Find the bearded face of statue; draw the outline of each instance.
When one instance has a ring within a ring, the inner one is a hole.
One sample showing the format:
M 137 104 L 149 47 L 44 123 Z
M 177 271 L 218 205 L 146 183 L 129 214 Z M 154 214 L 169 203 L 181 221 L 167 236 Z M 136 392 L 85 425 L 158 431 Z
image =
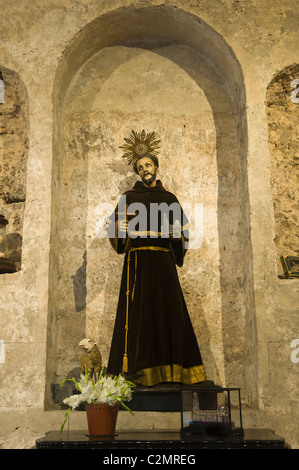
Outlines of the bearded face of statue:
M 138 174 L 146 186 L 156 186 L 157 168 L 153 161 L 150 157 L 144 157 L 140 159 L 139 159 L 137 163 L 137 168 Z

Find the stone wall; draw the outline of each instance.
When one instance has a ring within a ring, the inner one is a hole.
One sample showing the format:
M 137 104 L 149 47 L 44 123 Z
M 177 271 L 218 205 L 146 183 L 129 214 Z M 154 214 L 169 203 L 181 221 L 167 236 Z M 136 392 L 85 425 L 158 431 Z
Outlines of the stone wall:
M 124 136 L 138 125 L 158 131 L 163 142 L 160 176 L 166 186 L 177 194 L 183 203 L 186 196 L 203 203 L 204 213 L 203 243 L 198 252 L 188 253 L 185 266 L 179 271 L 183 288 L 210 378 L 223 384 L 241 386 L 243 402 L 249 407 L 245 415 L 244 426 L 271 427 L 295 447 L 299 447 L 299 436 L 295 425 L 298 414 L 298 363 L 291 360 L 291 343 L 296 338 L 298 285 L 297 280 L 280 279 L 279 252 L 290 247 L 297 253 L 296 232 L 290 232 L 291 241 L 279 246 L 280 220 L 288 213 L 288 228 L 295 225 L 296 207 L 291 195 L 285 206 L 276 184 L 282 161 L 289 164 L 296 134 L 288 126 L 298 108 L 284 107 L 282 121 L 284 134 L 273 125 L 280 115 L 279 105 L 271 106 L 273 95 L 284 82 L 278 71 L 288 70 L 288 79 L 296 76 L 298 16 L 295 0 L 247 2 L 227 0 L 179 1 L 88 0 L 81 2 L 36 0 L 32 5 L 12 0 L 8 5 L 2 1 L 0 70 L 19 77 L 27 104 L 25 110 L 24 150 L 27 160 L 26 178 L 12 178 L 10 189 L 17 183 L 27 190 L 21 231 L 13 226 L 14 211 L 7 214 L 12 229 L 22 236 L 22 258 L 19 272 L 0 276 L 1 301 L 0 327 L 4 361 L 0 363 L 2 447 L 31 447 L 36 437 L 60 425 L 62 414 L 53 394 L 61 378 L 72 373 L 77 366 L 78 357 L 77 342 L 92 328 L 103 347 L 103 355 L 107 358 L 122 259 L 108 251 L 108 241 L 95 236 L 94 229 L 100 215 L 96 210 L 103 197 L 113 204 L 133 178 L 121 160 L 118 148 Z M 136 417 L 134 422 L 122 415 L 119 426 L 157 426 L 157 416 Z M 159 426 L 176 427 L 177 421 L 159 416 Z M 286 176 L 283 171 L 283 193 L 287 194 Z M 75 425 L 84 429 L 82 414 Z M 196 178 L 191 171 L 195 165 L 198 171 Z

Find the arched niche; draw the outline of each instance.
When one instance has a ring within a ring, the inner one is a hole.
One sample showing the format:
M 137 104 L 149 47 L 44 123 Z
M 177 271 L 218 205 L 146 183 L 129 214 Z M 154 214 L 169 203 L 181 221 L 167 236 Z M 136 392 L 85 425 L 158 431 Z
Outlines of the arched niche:
M 47 361 L 46 408 L 62 400 L 55 391 L 60 381 L 74 372 L 79 360 L 78 343 L 87 333 L 96 337 L 106 361 L 112 332 L 123 260 L 111 251 L 108 240 L 96 237 L 94 229 L 102 209 L 97 203 L 116 203 L 118 196 L 135 178 L 121 160 L 118 147 L 131 129 L 140 127 L 157 131 L 162 141 L 161 178 L 168 189 L 176 193 L 181 201 L 185 196 L 203 204 L 204 228 L 202 248 L 189 253 L 180 275 L 183 289 L 210 379 L 223 385 L 241 386 L 246 400 L 251 403 L 255 398 L 255 330 L 247 178 L 246 170 L 247 136 L 244 83 L 240 66 L 232 51 L 219 34 L 199 19 L 176 8 L 162 7 L 126 8 L 103 15 L 85 27 L 74 39 L 65 53 L 58 68 L 54 88 L 54 117 L 52 217 Z M 185 109 L 179 98 L 184 87 Z
M 28 97 L 26 88 L 20 76 L 14 71 L 0 65 L 1 90 L 0 107 L 0 212 L 9 221 L 6 229 L 7 241 L 7 245 L 9 258 L 14 264 L 17 271 L 21 270 L 23 224 L 23 218 L 25 206 L 26 194 L 27 163 L 29 144 L 29 120 Z

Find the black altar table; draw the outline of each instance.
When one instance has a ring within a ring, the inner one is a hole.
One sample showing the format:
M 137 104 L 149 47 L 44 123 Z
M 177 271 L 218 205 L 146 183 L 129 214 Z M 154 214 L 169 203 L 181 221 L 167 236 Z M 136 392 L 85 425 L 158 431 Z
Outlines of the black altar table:
M 43 437 L 36 440 L 36 449 L 108 449 L 112 450 L 125 449 L 174 449 L 178 450 L 199 449 L 287 449 L 288 447 L 284 439 L 276 435 L 272 430 L 266 429 L 245 429 L 242 435 L 215 436 L 203 435 L 186 435 L 174 430 L 124 430 L 116 431 L 115 436 L 99 437 L 88 437 L 88 431 L 63 431 L 61 435 L 58 430 L 49 432 Z

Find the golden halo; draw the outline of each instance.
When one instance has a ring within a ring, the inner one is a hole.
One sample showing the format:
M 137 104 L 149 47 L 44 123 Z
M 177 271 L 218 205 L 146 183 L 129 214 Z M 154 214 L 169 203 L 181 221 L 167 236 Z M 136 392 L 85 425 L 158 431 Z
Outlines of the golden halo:
M 124 138 L 125 144 L 119 147 L 125 151 L 121 158 L 126 158 L 129 164 L 133 162 L 141 157 L 146 156 L 157 156 L 158 152 L 160 140 L 156 140 L 155 132 L 147 133 L 143 129 L 141 133 L 138 133 L 133 130 L 129 138 Z

